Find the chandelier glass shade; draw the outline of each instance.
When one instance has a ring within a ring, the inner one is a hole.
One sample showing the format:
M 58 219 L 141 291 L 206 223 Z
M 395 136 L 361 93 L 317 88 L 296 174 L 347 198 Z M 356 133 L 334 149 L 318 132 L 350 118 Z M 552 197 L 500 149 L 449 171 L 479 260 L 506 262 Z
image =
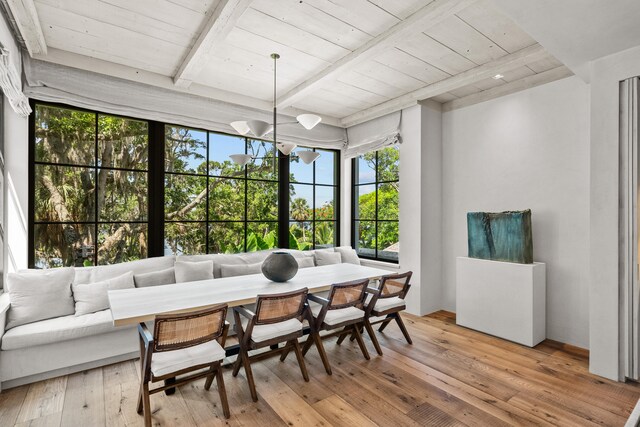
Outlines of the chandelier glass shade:
M 297 145 L 292 143 L 277 143 L 277 109 L 276 105 L 277 61 L 281 56 L 274 52 L 271 56 L 274 61 L 274 84 L 273 107 L 273 123 L 271 124 L 262 120 L 248 120 L 246 121 L 240 120 L 229 123 L 235 131 L 244 136 L 250 133 L 257 138 L 262 138 L 269 133 L 273 133 L 273 141 L 280 152 L 285 155 L 290 155 Z M 321 117 L 314 114 L 307 113 L 296 116 L 297 123 L 303 126 L 305 129 L 310 130 L 322 121 Z M 239 165 L 244 166 L 252 160 L 252 157 L 246 154 L 234 154 L 229 156 L 233 162 Z M 318 152 L 299 152 L 298 155 L 306 165 L 315 161 L 320 155 Z M 245 156 L 249 156 L 248 160 Z
M 320 153 L 312 151 L 298 151 L 297 155 L 305 164 L 309 164 L 314 162 L 319 156 L 320 158 Z

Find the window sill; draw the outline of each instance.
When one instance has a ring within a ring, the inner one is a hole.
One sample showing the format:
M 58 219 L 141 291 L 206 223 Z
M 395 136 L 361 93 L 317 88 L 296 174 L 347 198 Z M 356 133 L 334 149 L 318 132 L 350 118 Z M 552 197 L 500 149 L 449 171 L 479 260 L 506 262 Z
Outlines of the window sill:
M 377 267 L 393 271 L 400 270 L 400 264 L 375 260 L 360 258 L 361 265 L 373 267 Z

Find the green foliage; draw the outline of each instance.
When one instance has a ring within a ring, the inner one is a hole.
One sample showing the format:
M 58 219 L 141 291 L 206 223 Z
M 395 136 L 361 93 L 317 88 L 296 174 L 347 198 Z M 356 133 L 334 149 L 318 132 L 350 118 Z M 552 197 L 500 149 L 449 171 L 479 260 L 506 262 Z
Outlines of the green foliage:
M 398 227 L 399 213 L 399 195 L 398 191 L 399 167 L 399 150 L 395 147 L 389 147 L 376 152 L 367 153 L 362 156 L 368 167 L 376 171 L 376 175 L 380 184 L 377 190 L 377 207 L 376 203 L 376 190 L 358 196 L 358 208 L 359 218 L 357 234 L 359 248 L 372 250 L 376 248 L 380 251 L 385 250 L 399 241 L 399 231 Z M 377 236 L 375 220 L 379 220 L 377 228 Z
M 36 224 L 34 228 L 35 262 L 38 267 L 92 264 L 96 253 L 101 264 L 146 257 L 147 247 L 146 228 L 126 221 L 147 221 L 146 169 L 148 164 L 148 134 L 147 123 L 123 118 L 55 107 L 37 106 L 35 114 L 35 161 L 40 162 L 75 165 L 79 166 L 35 165 L 34 217 Z M 78 222 L 93 221 L 97 218 L 104 223 L 98 228 Z M 141 172 L 105 169 L 101 166 L 137 170 Z M 38 222 L 61 222 L 57 224 L 38 224 Z
M 38 105 L 35 112 L 35 225 L 34 229 L 36 265 L 42 267 L 78 265 L 109 264 L 147 257 L 148 234 L 148 122 L 57 107 Z M 278 246 L 278 171 L 277 152 L 273 143 L 215 134 L 218 141 L 208 148 L 207 143 L 214 138 L 203 131 L 174 126 L 165 126 L 165 245 L 167 250 L 174 253 L 195 254 L 209 252 L 230 253 L 268 249 Z M 295 222 L 289 229 L 290 247 L 305 250 L 314 246 L 334 245 L 335 219 L 333 201 L 312 209 L 304 198 L 298 197 L 291 200 L 291 217 Z M 219 154 L 215 144 L 235 144 L 256 158 L 247 168 L 241 168 L 224 155 Z M 315 216 L 317 221 L 314 234 L 310 220 Z M 99 225 L 80 224 L 97 221 Z

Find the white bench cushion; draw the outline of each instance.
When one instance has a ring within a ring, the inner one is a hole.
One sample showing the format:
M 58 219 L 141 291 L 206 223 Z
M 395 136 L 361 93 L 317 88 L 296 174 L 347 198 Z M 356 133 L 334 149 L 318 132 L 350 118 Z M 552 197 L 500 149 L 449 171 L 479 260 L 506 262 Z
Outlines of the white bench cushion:
M 315 262 L 314 257 L 304 256 L 302 257 L 296 258 L 297 264 L 298 262 L 298 267 L 299 269 L 306 268 L 315 267 Z
M 265 341 L 282 336 L 297 332 L 302 330 L 303 326 L 302 322 L 301 322 L 296 319 L 291 319 L 286 321 L 277 323 L 262 325 L 254 325 L 252 333 L 252 340 L 257 343 Z M 244 318 L 242 320 L 243 328 L 245 331 L 248 324 L 248 319 Z
M 96 283 L 80 284 L 72 283 L 73 296 L 75 303 L 75 315 L 79 316 L 108 309 L 110 305 L 108 297 L 108 290 L 130 289 L 135 288 L 133 272 L 129 271 L 120 276 Z
M 172 256 L 153 257 L 140 260 L 126 262 L 109 265 L 103 265 L 88 267 L 76 267 L 74 283 L 94 283 L 110 279 L 121 275 L 130 271 L 135 275 L 145 273 L 154 272 L 174 267 L 175 256 L 171 255 Z
M 261 272 L 262 263 L 260 261 L 259 263 L 249 264 L 242 264 L 238 265 L 234 264 L 220 264 L 221 274 L 221 278 L 240 276 L 255 274 L 260 274 Z
M 19 273 L 12 273 L 8 274 L 7 286 L 10 297 L 11 304 L 8 314 L 6 329 L 10 329 L 22 325 L 56 317 L 69 315 L 74 313 L 74 304 L 71 287 L 75 272 L 74 268 L 63 268 L 59 269 L 39 270 L 29 270 Z
M 325 323 L 332 326 L 351 320 L 362 319 L 364 316 L 364 311 L 356 307 L 347 307 L 347 308 L 328 310 L 325 317 L 324 322 Z M 322 305 L 315 303 L 311 303 L 310 307 L 314 317 L 317 318 L 322 308 Z
M 398 297 L 392 297 L 390 298 L 382 298 L 378 299 L 377 304 L 376 302 L 375 310 L 380 311 L 385 311 L 394 308 L 401 307 L 405 307 L 405 300 Z M 368 294 L 365 301 L 365 305 L 367 307 L 373 296 L 372 294 Z
M 192 262 L 186 261 L 176 261 L 174 266 L 175 272 L 176 283 L 179 283 L 196 281 L 213 279 L 213 261 L 209 260 L 205 260 L 203 261 L 196 261 Z
M 317 266 L 322 266 L 342 263 L 341 253 L 337 252 L 334 252 L 332 248 L 332 250 L 315 250 L 315 260 Z
M 79 316 L 71 315 L 49 319 L 24 325 L 18 326 L 9 330 L 3 335 L 1 349 L 4 350 L 12 350 L 22 348 L 54 343 L 104 333 L 112 332 L 117 329 L 113 326 L 112 320 L 111 311 L 109 309 Z
M 223 359 L 226 355 L 225 351 L 216 340 L 183 349 L 154 353 L 152 356 L 151 365 L 151 370 L 154 376 L 158 377 L 185 369 L 194 366 L 205 364 L 209 364 Z
M 342 263 L 349 263 L 357 265 L 362 265 L 356 251 L 350 246 L 341 246 L 335 248 L 335 251 L 341 254 L 341 259 Z

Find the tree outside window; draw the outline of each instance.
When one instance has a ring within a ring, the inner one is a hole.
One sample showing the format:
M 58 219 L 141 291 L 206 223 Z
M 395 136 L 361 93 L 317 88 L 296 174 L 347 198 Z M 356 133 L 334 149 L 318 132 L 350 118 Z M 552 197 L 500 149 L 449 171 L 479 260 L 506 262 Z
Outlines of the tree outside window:
M 367 258 L 394 262 L 398 262 L 399 244 L 399 149 L 397 145 L 359 156 L 353 160 L 353 180 L 352 243 L 360 256 Z

